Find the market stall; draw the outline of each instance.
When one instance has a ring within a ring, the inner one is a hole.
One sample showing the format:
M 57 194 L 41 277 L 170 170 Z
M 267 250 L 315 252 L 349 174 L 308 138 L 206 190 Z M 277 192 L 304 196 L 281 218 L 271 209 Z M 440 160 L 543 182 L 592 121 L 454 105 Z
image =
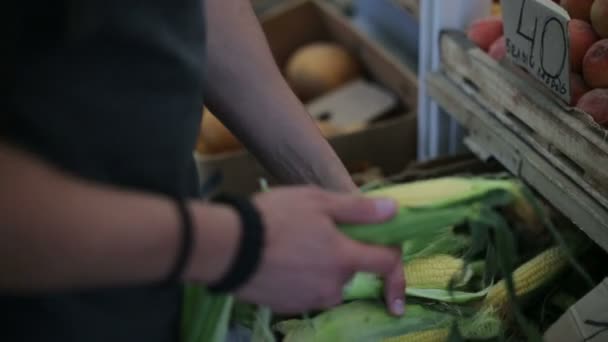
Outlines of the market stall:
M 193 291 L 189 301 L 214 301 L 217 327 L 245 327 L 253 332 L 253 341 L 452 341 L 465 340 L 506 341 L 608 341 L 608 272 L 602 267 L 608 259 L 608 115 L 608 73 L 607 33 L 608 0 L 577 1 L 520 0 L 501 5 L 498 1 L 422 1 L 289 1 L 266 7 L 260 17 L 278 64 L 317 122 L 336 126 L 328 138 L 367 196 L 386 195 L 398 200 L 402 209 L 396 220 L 374 227 L 341 227 L 346 234 L 361 241 L 401 247 L 403 253 L 409 308 L 404 318 L 391 317 L 383 308 L 381 292 L 382 280 L 367 274 L 356 274 L 344 290 L 344 304 L 322 311 L 292 316 L 273 315 L 269 310 Z M 196 152 L 203 178 L 222 173 L 225 189 L 249 193 L 261 190 L 272 191 L 273 180 L 248 153 L 237 148 L 219 154 L 200 148 Z M 358 72 L 312 95 L 300 81 L 308 77 L 339 79 L 337 75 L 347 62 L 339 55 L 354 59 Z M 298 52 L 322 42 L 336 44 L 342 52 L 312 54 L 302 77 L 290 68 Z M 413 24 L 419 31 L 415 43 L 398 31 Z M 187 323 L 196 328 L 202 314 L 190 308 Z M 191 335 L 190 341 L 203 341 L 206 335 Z M 270 188 L 260 187 L 259 179 L 270 180 Z M 336 61 L 331 68 L 319 71 L 327 61 Z M 365 228 L 378 230 L 368 234 Z

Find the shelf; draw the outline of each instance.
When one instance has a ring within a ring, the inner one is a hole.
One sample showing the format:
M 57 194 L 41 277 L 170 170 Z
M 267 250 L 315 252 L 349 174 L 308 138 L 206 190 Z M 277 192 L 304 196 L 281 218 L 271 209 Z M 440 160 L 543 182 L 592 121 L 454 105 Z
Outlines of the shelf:
M 571 220 L 601 246 L 608 251 L 608 198 L 606 194 L 606 169 L 608 154 L 608 142 L 601 136 L 602 130 L 591 124 L 585 114 L 572 111 L 562 106 L 540 88 L 535 87 L 533 80 L 527 75 L 520 73 L 506 63 L 500 64 L 472 45 L 461 32 L 446 32 L 441 35 L 442 69 L 427 76 L 427 89 L 433 98 L 467 129 L 466 145 L 482 159 L 495 159 L 502 163 L 508 170 L 525 181 L 555 207 Z

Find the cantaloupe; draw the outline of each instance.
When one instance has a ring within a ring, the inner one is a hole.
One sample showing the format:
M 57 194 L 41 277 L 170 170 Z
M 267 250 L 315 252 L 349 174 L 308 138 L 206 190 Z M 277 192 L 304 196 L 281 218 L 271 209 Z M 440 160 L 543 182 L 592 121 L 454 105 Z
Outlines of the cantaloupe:
M 586 53 L 593 44 L 599 40 L 599 38 L 589 23 L 578 19 L 574 19 L 569 22 L 570 50 L 570 58 L 572 71 L 576 72 L 580 72 L 582 69 L 583 60 Z
M 586 83 L 592 88 L 608 88 L 608 39 L 602 39 L 591 46 L 591 47 L 587 52 L 583 60 L 583 75 Z
M 318 42 L 303 46 L 298 49 L 291 55 L 286 64 L 285 73 L 287 81 L 294 92 L 302 101 L 306 102 L 335 89 L 348 82 L 361 76 L 361 67 L 358 61 L 350 52 L 340 45 L 328 42 Z
M 495 16 L 488 17 L 476 20 L 470 25 L 467 31 L 467 38 L 470 40 L 480 48 L 487 52 L 492 44 L 503 35 L 503 22 L 501 17 Z
M 499 61 L 506 57 L 506 37 L 502 36 L 491 45 L 489 49 L 488 54 L 494 59 Z
M 571 89 L 571 104 L 572 106 L 576 105 L 581 97 L 591 89 L 588 86 L 581 75 L 577 73 L 570 73 Z
M 591 7 L 594 1 L 592 0 L 561 0 L 561 5 L 569 14 L 573 19 L 577 19 L 582 20 L 588 22 L 590 21 L 590 17 Z
M 216 154 L 240 150 L 242 146 L 238 139 L 220 122 L 216 116 L 212 114 L 206 107 L 203 111 L 199 141 L 197 147 L 197 151 L 202 154 Z
M 608 124 L 608 89 L 593 89 L 582 96 L 577 105 L 577 108 L 591 115 L 596 122 L 601 125 L 605 125 Z
M 591 8 L 590 14 L 590 18 L 592 25 L 599 36 L 603 38 L 608 38 L 608 0 L 595 0 Z

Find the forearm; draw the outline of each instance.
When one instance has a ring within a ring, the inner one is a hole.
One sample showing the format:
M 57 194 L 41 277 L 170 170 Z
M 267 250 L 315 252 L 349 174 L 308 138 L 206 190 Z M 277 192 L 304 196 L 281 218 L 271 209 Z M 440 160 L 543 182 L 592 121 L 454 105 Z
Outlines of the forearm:
M 301 103 L 288 86 L 275 63 L 263 33 L 249 1 L 206 0 L 207 12 L 208 43 L 207 47 L 208 69 L 205 97 L 206 104 L 225 124 L 258 158 L 276 176 L 284 182 L 293 184 L 306 183 L 313 183 L 330 189 L 342 191 L 352 191 L 356 188 L 350 176 L 339 159 Z
M 84 182 L 56 170 L 28 155 L 0 144 L 0 266 L 0 291 L 41 291 L 142 284 L 160 281 L 168 274 L 176 258 L 180 236 L 180 219 L 174 203 L 167 197 L 124 191 Z M 195 256 L 204 258 L 190 266 L 199 268 L 198 273 L 189 276 L 201 281 L 209 281 L 217 277 L 228 264 L 229 254 L 237 229 L 236 220 L 228 209 L 192 203 L 196 230 Z M 214 258 L 205 257 L 215 252 Z M 218 229 L 220 222 L 224 223 L 222 229 Z

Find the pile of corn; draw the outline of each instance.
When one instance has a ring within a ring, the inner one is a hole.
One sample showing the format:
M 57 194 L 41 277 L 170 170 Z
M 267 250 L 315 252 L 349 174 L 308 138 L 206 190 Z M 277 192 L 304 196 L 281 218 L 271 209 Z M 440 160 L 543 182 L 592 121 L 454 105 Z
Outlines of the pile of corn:
M 364 273 L 356 274 L 344 289 L 344 304 L 307 318 L 279 321 L 261 328 L 281 335 L 284 341 L 348 342 L 367 341 L 444 341 L 457 335 L 465 340 L 496 338 L 505 332 L 505 320 L 514 317 L 513 298 L 523 298 L 539 289 L 568 266 L 569 254 L 560 244 L 541 251 L 532 259 L 522 261 L 516 254 L 513 226 L 526 226 L 529 230 L 540 231 L 547 221 L 535 200 L 520 182 L 510 179 L 448 177 L 383 187 L 367 192 L 367 196 L 393 197 L 400 205 L 400 212 L 393 220 L 372 227 L 364 225 L 348 225 L 339 227 L 347 235 L 362 242 L 401 247 L 407 286 L 408 305 L 404 317 L 394 317 L 388 313 L 382 301 L 383 280 L 374 275 Z M 213 306 L 212 297 L 190 298 L 186 307 L 190 308 L 183 341 L 221 341 L 227 325 L 224 306 L 197 318 L 192 318 L 192 307 Z M 204 319 L 207 327 L 217 324 L 217 331 L 200 332 L 200 319 Z M 258 334 L 254 340 L 268 342 L 274 340 L 272 333 Z M 198 299 L 198 305 L 191 304 Z M 224 303 L 231 305 L 227 298 Z

